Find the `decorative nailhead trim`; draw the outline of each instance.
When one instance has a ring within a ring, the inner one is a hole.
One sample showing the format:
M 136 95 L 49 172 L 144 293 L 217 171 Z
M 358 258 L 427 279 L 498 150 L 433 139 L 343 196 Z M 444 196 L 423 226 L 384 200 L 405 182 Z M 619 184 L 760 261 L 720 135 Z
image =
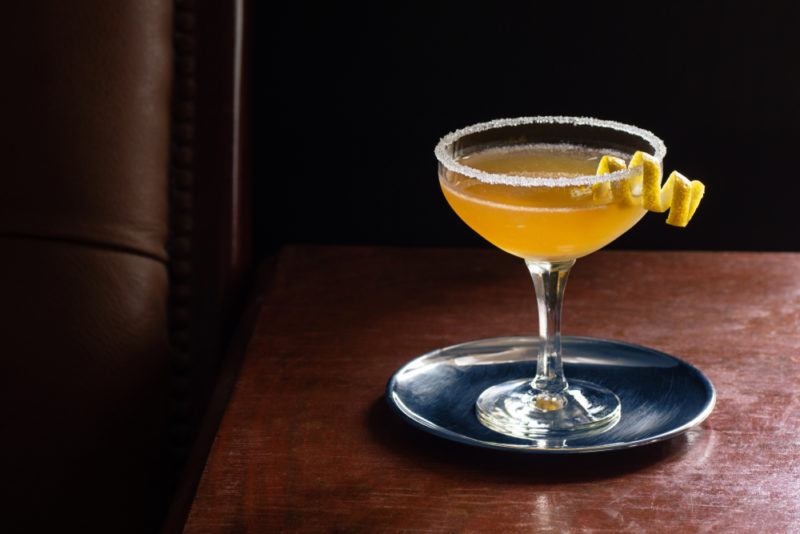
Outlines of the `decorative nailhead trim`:
M 171 183 L 170 186 L 172 188 L 190 188 L 193 182 L 193 172 L 176 169 L 172 169 Z
M 188 261 L 181 260 L 173 262 L 172 267 L 172 271 L 174 275 L 177 279 L 190 277 L 191 273 L 191 265 Z M 188 286 L 181 284 L 184 287 L 188 287 Z M 178 284 L 175 285 L 178 287 Z
M 192 364 L 191 335 L 192 313 L 191 309 L 192 291 L 192 230 L 194 226 L 194 165 L 195 99 L 197 83 L 194 75 L 196 67 L 195 50 L 196 46 L 194 2 L 190 0 L 175 0 L 173 43 L 174 60 L 171 135 L 172 144 L 169 187 L 170 213 L 170 240 L 169 244 L 170 262 L 169 337 L 172 352 L 172 375 L 169 414 L 170 453 L 179 464 L 184 459 L 189 446 L 190 432 L 189 420 L 192 406 L 190 397 Z
M 175 254 L 184 255 L 188 254 L 191 250 L 191 240 L 185 237 L 175 237 L 172 241 L 172 252 Z
M 193 125 L 189 124 L 182 124 L 180 125 L 175 125 L 175 130 L 173 133 L 173 137 L 176 142 L 183 143 L 189 143 L 193 141 L 194 137 L 194 129 Z
M 191 213 L 177 213 L 172 216 L 173 227 L 173 231 L 176 236 L 181 234 L 188 235 L 194 227 L 194 220 Z
M 189 120 L 194 118 L 195 114 L 195 106 L 193 102 L 173 102 L 173 112 L 174 118 L 181 120 Z

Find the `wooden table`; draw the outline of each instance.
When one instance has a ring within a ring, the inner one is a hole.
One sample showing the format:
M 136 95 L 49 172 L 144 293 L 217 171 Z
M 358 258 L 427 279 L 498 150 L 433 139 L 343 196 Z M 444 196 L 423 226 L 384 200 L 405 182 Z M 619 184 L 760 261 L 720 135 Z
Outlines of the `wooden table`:
M 386 381 L 403 362 L 434 348 L 476 338 L 536 332 L 532 287 L 522 263 L 500 252 L 486 250 L 317 247 L 290 247 L 280 255 L 267 283 L 258 320 L 186 523 L 185 532 L 456 532 L 471 531 L 504 532 L 796 532 L 800 530 L 800 267 L 800 254 L 623 252 L 601 252 L 579 261 L 572 272 L 565 299 L 564 333 L 632 341 L 674 354 L 700 367 L 719 391 L 717 407 L 706 423 L 671 441 L 621 452 L 565 457 L 540 457 L 473 449 L 432 437 L 407 425 L 391 411 L 382 397 Z

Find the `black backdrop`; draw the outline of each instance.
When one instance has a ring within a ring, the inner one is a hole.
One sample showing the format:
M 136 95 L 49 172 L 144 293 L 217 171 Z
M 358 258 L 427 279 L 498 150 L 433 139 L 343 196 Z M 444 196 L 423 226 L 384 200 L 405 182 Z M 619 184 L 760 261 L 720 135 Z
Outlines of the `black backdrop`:
M 254 146 L 256 237 L 259 254 L 269 254 L 286 242 L 425 245 L 480 245 L 484 242 L 460 222 L 447 206 L 438 188 L 432 151 L 437 139 L 450 130 L 492 118 L 545 114 L 586 115 L 632 123 L 657 133 L 669 146 L 664 170 L 676 169 L 707 184 L 707 194 L 694 220 L 686 230 L 666 226 L 663 215 L 650 214 L 612 247 L 732 250 L 800 250 L 797 216 L 800 199 L 798 148 L 800 125 L 799 9 L 789 3 L 654 3 L 629 10 L 606 3 L 485 3 L 479 10 L 462 3 L 394 6 L 377 1 L 361 7 L 338 1 L 322 7 L 297 3 L 260 3 L 255 20 Z

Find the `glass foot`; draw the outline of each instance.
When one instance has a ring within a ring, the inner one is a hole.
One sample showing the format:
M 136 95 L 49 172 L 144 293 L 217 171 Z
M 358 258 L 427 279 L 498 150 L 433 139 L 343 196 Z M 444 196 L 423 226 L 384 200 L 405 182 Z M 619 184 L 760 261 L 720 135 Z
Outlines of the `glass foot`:
M 522 438 L 537 439 L 549 437 L 563 437 L 588 432 L 594 433 L 607 431 L 619 421 L 621 412 L 619 399 L 613 392 L 601 386 L 580 380 L 570 380 L 567 389 L 556 396 L 532 389 L 530 379 L 520 379 L 499 384 L 484 391 L 476 402 L 476 410 L 478 418 L 483 425 L 497 432 L 507 435 Z

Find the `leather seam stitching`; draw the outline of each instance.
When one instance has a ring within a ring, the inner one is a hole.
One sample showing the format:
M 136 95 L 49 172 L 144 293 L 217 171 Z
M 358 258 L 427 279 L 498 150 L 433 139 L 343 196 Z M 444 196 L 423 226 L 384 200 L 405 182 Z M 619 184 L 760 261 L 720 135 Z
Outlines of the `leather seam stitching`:
M 0 239 L 9 239 L 39 241 L 45 242 L 79 246 L 99 250 L 129 254 L 156 261 L 161 264 L 167 263 L 164 257 L 135 248 L 127 245 L 105 241 L 94 240 L 82 237 L 78 237 L 65 235 L 41 235 L 18 232 L 0 232 Z

